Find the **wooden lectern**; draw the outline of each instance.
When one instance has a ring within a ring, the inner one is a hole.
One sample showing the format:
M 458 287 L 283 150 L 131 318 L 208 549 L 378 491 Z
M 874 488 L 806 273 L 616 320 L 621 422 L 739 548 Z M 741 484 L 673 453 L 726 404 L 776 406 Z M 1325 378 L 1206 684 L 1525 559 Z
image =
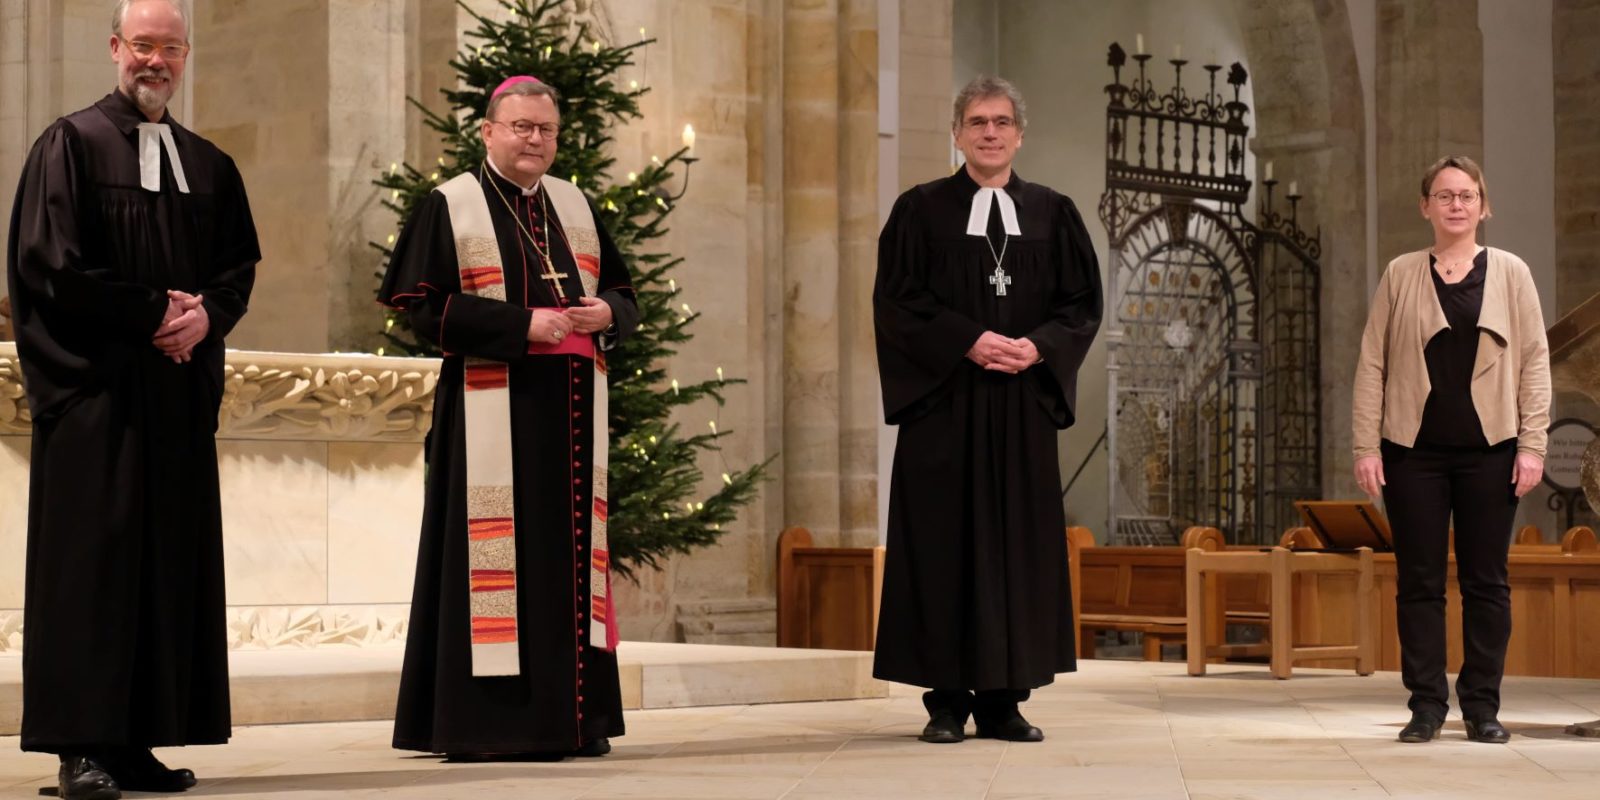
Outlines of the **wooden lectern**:
M 1552 382 L 1555 390 L 1581 393 L 1600 404 L 1600 293 L 1589 299 L 1551 326 L 1547 334 L 1551 353 Z M 1591 508 L 1600 509 L 1600 439 L 1596 439 L 1584 452 L 1581 478 L 1586 498 Z M 1600 720 L 1567 726 L 1567 733 L 1583 736 L 1600 737 Z

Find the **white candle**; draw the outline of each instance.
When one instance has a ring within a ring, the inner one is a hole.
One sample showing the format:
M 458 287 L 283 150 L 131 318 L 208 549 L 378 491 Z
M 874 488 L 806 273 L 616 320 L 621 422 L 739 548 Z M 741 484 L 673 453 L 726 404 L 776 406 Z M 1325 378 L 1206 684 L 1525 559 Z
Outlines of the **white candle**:
M 1173 48 L 1173 60 L 1182 60 L 1182 50 L 1180 45 L 1175 44 Z
M 1288 196 L 1294 196 L 1298 195 L 1297 184 L 1296 180 L 1289 183 Z
M 1219 63 L 1217 50 L 1214 46 L 1208 49 L 1207 60 L 1207 64 L 1215 65 Z
M 1136 36 L 1136 53 L 1141 55 L 1145 53 L 1144 41 L 1142 33 L 1138 33 Z
M 1264 181 L 1271 181 L 1273 178 L 1273 162 L 1269 161 L 1265 163 L 1264 176 Z
M 692 151 L 696 140 L 696 132 L 691 124 L 686 124 L 683 130 L 682 137 L 683 146 L 687 149 Z

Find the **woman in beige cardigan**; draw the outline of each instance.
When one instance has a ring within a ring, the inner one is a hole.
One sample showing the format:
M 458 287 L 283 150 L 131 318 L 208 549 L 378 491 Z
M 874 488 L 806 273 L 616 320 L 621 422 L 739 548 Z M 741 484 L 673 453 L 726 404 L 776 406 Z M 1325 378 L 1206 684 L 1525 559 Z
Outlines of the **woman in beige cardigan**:
M 1433 247 L 1398 257 L 1388 265 L 1372 301 L 1355 376 L 1353 410 L 1355 477 L 1364 492 L 1382 496 L 1394 533 L 1397 568 L 1397 611 L 1404 685 L 1409 689 L 1412 717 L 1398 738 L 1405 743 L 1436 739 L 1450 706 L 1446 669 L 1445 590 L 1451 522 L 1463 610 L 1464 660 L 1455 689 L 1469 739 L 1504 744 L 1510 735 L 1498 721 L 1499 690 L 1511 625 L 1507 559 L 1516 504 L 1542 477 L 1550 404 L 1548 344 L 1536 290 L 1527 265 L 1513 254 L 1476 244 L 1478 224 L 1491 215 L 1487 190 L 1480 167 L 1467 157 L 1446 157 L 1432 166 L 1421 181 L 1420 212 L 1433 225 Z

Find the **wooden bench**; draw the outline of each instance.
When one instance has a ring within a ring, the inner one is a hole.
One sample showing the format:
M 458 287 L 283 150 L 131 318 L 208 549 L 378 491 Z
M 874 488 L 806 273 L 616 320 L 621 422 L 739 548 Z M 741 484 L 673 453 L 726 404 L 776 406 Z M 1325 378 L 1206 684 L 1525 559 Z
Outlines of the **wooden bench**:
M 1079 657 L 1093 659 L 1098 631 L 1134 632 L 1142 635 L 1144 659 L 1160 661 L 1163 644 L 1184 641 L 1187 628 L 1187 609 L 1184 577 L 1186 552 L 1191 547 L 1214 552 L 1227 549 L 1219 529 L 1199 526 L 1185 530 L 1180 547 L 1095 547 L 1091 541 L 1078 547 L 1080 610 Z M 1230 580 L 1213 589 L 1224 602 L 1207 606 L 1226 610 L 1211 621 L 1207 639 L 1214 644 L 1222 642 L 1224 624 L 1266 625 L 1266 595 L 1254 579 Z
M 779 647 L 873 650 L 877 630 L 886 547 L 814 547 L 812 535 L 804 528 L 796 527 L 785 530 L 779 537 L 777 559 L 777 642 Z M 1087 528 L 1069 528 L 1066 533 L 1074 613 L 1074 634 L 1077 638 L 1080 581 L 1078 547 L 1093 545 L 1093 536 Z

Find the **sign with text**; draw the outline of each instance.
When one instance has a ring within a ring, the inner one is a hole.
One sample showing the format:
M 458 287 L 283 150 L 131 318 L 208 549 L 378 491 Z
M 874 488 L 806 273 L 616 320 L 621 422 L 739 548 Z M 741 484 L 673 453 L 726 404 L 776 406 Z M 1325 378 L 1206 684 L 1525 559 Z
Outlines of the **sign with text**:
M 1578 491 L 1582 488 L 1580 474 L 1584 452 L 1596 438 L 1595 427 L 1579 419 L 1564 419 L 1553 424 L 1550 429 L 1544 476 L 1544 483 L 1560 491 Z

